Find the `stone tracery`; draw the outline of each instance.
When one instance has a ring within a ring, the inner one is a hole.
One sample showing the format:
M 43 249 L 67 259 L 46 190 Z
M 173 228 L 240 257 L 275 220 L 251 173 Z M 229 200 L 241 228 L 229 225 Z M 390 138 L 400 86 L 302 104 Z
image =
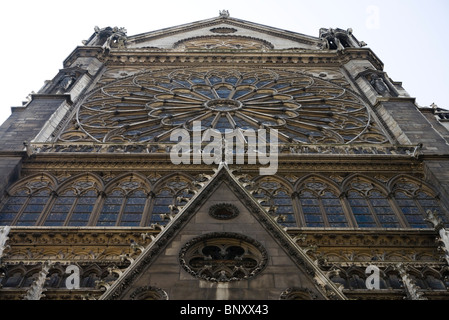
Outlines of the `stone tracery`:
M 281 142 L 342 144 L 355 143 L 379 144 L 388 142 L 388 138 L 378 129 L 367 108 L 357 96 L 338 84 L 303 73 L 297 73 L 264 69 L 204 69 L 198 68 L 173 71 L 163 70 L 140 74 L 117 81 L 93 92 L 80 107 L 72 125 L 66 128 L 60 136 L 59 141 L 72 142 L 92 141 L 99 143 L 133 143 L 168 142 L 172 131 L 178 128 L 192 129 L 193 121 L 201 121 L 202 129 L 213 128 L 223 133 L 227 129 L 253 129 L 274 128 L 279 130 Z

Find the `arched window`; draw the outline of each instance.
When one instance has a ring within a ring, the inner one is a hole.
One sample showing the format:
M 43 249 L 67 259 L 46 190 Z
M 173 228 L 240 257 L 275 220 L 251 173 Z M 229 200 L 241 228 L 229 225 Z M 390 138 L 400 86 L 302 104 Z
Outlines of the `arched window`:
M 193 193 L 189 182 L 178 177 L 170 179 L 161 185 L 154 198 L 151 217 L 149 224 L 158 224 L 163 225 L 167 224 L 170 219 L 169 217 L 177 214 L 181 207 L 185 206 L 192 197 Z
M 44 226 L 87 226 L 98 196 L 98 192 L 95 181 L 80 181 L 78 180 L 73 183 L 66 189 L 59 193 L 47 217 L 44 222 Z
M 353 215 L 358 227 L 363 228 L 377 227 L 388 228 L 395 228 L 400 227 L 399 221 L 386 195 L 373 184 L 369 182 L 357 179 L 351 183 L 349 191 L 347 193 L 347 198 Z
M 298 197 L 299 201 L 301 214 L 302 214 L 307 227 L 347 227 L 348 225 L 347 220 L 342 207 L 340 199 L 335 193 L 325 182 L 313 179 L 311 179 L 303 183 L 299 188 L 299 193 Z
M 0 225 L 34 226 L 38 220 L 39 216 L 42 214 L 49 199 L 51 192 L 50 188 L 51 182 L 43 177 L 38 180 L 28 182 L 23 186 L 19 188 L 10 196 L 0 212 Z
M 125 200 L 123 210 L 120 221 L 120 226 L 139 226 L 142 219 L 147 199 L 147 194 L 142 190 L 136 190 L 128 195 Z
M 173 205 L 174 197 L 174 192 L 170 189 L 162 189 L 156 195 L 154 200 L 153 209 L 151 217 L 151 223 L 157 223 L 163 225 L 167 222 L 163 215 L 170 214 L 173 210 L 169 207 Z
M 258 182 L 253 195 L 256 199 L 259 199 L 261 205 L 272 215 L 276 218 L 278 223 L 285 227 L 296 227 L 297 225 L 292 199 L 286 187 L 279 182 L 267 179 Z
M 99 226 L 140 226 L 142 219 L 144 216 L 148 195 L 141 182 L 135 181 L 122 181 L 116 185 L 112 191 L 107 195 L 105 200 L 96 225 Z
M 104 202 L 103 207 L 97 222 L 97 226 L 115 226 L 118 219 L 118 216 L 120 212 L 124 197 L 124 192 L 120 190 L 115 190 L 109 194 L 106 198 Z
M 404 178 L 397 181 L 393 186 L 393 190 L 394 198 L 402 213 L 409 227 L 414 228 L 432 228 L 431 224 L 425 221 L 427 214 L 427 210 L 435 211 L 445 224 L 448 225 L 448 220 L 446 215 L 440 205 L 438 200 L 433 196 L 429 190 L 425 190 L 423 187 L 412 181 Z

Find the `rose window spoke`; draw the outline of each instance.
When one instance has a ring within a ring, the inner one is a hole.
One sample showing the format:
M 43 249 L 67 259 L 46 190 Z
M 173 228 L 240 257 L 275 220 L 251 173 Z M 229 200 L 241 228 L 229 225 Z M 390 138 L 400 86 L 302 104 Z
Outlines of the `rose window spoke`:
M 78 109 L 76 116 L 59 136 L 60 141 L 75 142 L 92 141 L 100 143 L 118 142 L 133 143 L 170 142 L 170 133 L 176 129 L 193 130 L 193 122 L 200 121 L 203 129 L 212 128 L 222 132 L 239 128 L 243 130 L 253 130 L 274 128 L 279 131 L 280 143 L 333 143 L 342 144 L 354 142 L 363 143 L 386 143 L 388 139 L 375 123 L 365 105 L 358 96 L 336 83 L 298 72 L 276 71 L 265 69 L 199 69 L 164 70 L 141 73 L 107 84 L 91 93 Z

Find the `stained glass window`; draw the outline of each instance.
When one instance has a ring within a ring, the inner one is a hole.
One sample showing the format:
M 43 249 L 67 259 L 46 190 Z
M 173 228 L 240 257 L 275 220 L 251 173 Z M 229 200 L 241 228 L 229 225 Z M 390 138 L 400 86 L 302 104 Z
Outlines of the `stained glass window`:
M 189 182 L 176 178 L 175 179 L 171 179 L 165 182 L 162 188 L 156 193 L 154 199 L 150 224 L 158 224 L 163 225 L 167 224 L 170 219 L 170 216 L 176 215 L 182 207 L 186 205 L 193 195 L 190 191 Z
M 428 228 L 433 226 L 425 221 L 427 214 L 427 210 L 430 210 L 436 213 L 443 222 L 448 226 L 448 221 L 447 216 L 444 212 L 439 202 L 435 197 L 430 195 L 430 192 L 413 181 L 403 178 L 397 181 L 393 187 L 395 200 L 407 223 L 409 227 L 416 228 Z
M 139 226 L 142 219 L 147 199 L 147 195 L 141 190 L 137 190 L 129 194 L 125 201 L 120 223 L 121 226 Z
M 39 217 L 43 211 L 48 200 L 50 196 L 49 190 L 41 190 L 33 194 L 29 199 L 19 217 L 15 225 L 20 226 L 31 226 L 35 225 Z
M 38 221 L 46 206 L 51 194 L 51 182 L 47 177 L 41 176 L 37 179 L 31 179 L 27 182 L 20 182 L 19 185 L 7 200 L 0 212 L 0 225 L 34 226 Z
M 68 226 L 87 226 L 91 215 L 93 211 L 97 198 L 97 194 L 96 190 L 90 190 L 78 196 L 76 203 L 73 208 L 68 222 Z
M 171 131 L 181 128 L 192 129 L 194 121 L 200 121 L 203 127 L 216 129 L 222 132 L 227 129 L 233 129 L 237 126 L 243 129 L 264 129 L 275 128 L 281 132 L 280 138 L 285 144 L 294 141 L 309 143 L 348 143 L 352 142 L 375 143 L 389 142 L 384 134 L 374 125 L 364 104 L 357 96 L 337 83 L 319 78 L 303 73 L 264 69 L 228 69 L 224 68 L 216 69 L 196 68 L 173 71 L 163 70 L 143 73 L 111 83 L 92 93 L 80 107 L 74 121 L 59 137 L 60 141 L 135 142 L 169 142 Z
M 115 226 L 120 212 L 124 197 L 124 192 L 119 190 L 115 190 L 109 194 L 106 198 L 103 205 L 102 210 L 100 214 L 97 222 L 97 226 Z
M 74 202 L 76 198 L 75 190 L 68 190 L 64 193 L 59 195 L 56 200 L 44 224 L 46 226 L 62 226 L 64 225 L 68 215 L 71 211 Z
M 12 224 L 19 212 L 21 212 L 23 206 L 29 199 L 29 195 L 26 189 L 22 189 L 14 195 L 9 198 L 7 202 L 2 209 L 0 216 L 0 224 L 3 225 L 12 225 Z
M 303 215 L 307 227 L 347 227 L 348 225 L 339 197 L 331 189 L 328 184 L 320 180 L 314 179 L 309 179 L 299 188 L 300 192 L 298 197 L 302 215 Z
M 357 223 L 358 227 L 364 228 L 375 227 L 377 226 L 372 213 L 369 207 L 367 199 L 362 195 L 358 192 L 354 191 L 348 192 L 348 200 L 353 214 Z
M 303 191 L 300 196 L 299 199 L 306 224 L 307 227 L 324 227 L 324 221 L 318 198 L 312 192 L 308 191 Z
M 278 223 L 285 227 L 293 227 L 297 226 L 296 217 L 291 196 L 282 184 L 276 181 L 263 180 L 258 183 L 258 188 L 253 194 L 253 195 L 265 209 L 270 214 L 276 219 Z
M 172 210 L 171 210 L 169 206 L 174 204 L 173 198 L 174 196 L 173 191 L 168 189 L 162 189 L 156 196 L 154 200 L 153 209 L 150 223 L 166 224 L 166 219 L 164 219 L 162 215 L 166 214 L 170 214 Z

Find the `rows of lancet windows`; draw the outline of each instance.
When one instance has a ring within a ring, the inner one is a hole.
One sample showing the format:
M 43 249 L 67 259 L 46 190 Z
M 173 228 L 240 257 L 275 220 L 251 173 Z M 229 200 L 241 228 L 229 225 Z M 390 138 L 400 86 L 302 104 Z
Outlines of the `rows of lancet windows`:
M 157 224 L 166 225 L 174 214 L 192 198 L 196 189 L 192 184 L 195 179 L 186 175 L 178 174 L 162 178 L 153 184 L 143 176 L 136 174 L 123 175 L 106 183 L 95 174 L 86 174 L 68 179 L 59 184 L 55 178 L 46 173 L 21 180 L 10 188 L 1 206 L 0 217 L 0 225 L 27 226 L 66 226 L 131 227 L 136 226 L 145 227 Z M 284 227 L 368 228 L 432 228 L 425 220 L 427 210 L 436 211 L 446 225 L 448 221 L 446 210 L 432 189 L 420 181 L 408 176 L 400 176 L 385 182 L 358 175 L 350 177 L 339 183 L 321 176 L 316 175 L 301 179 L 294 185 L 287 180 L 274 176 L 257 178 L 252 182 L 248 190 L 271 215 Z

